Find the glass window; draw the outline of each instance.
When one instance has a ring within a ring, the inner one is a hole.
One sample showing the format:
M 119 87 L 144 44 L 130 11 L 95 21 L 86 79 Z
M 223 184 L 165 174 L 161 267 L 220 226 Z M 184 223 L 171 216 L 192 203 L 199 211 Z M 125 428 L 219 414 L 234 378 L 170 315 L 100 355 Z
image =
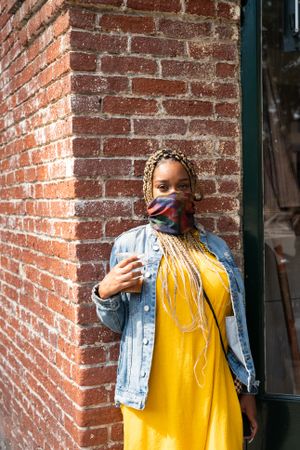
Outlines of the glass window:
M 300 394 L 300 188 L 300 38 L 295 11 L 300 6 L 296 0 L 262 0 L 262 43 L 263 53 L 262 57 L 263 99 L 263 156 L 264 178 L 264 227 L 265 249 L 265 323 L 266 391 L 270 393 Z

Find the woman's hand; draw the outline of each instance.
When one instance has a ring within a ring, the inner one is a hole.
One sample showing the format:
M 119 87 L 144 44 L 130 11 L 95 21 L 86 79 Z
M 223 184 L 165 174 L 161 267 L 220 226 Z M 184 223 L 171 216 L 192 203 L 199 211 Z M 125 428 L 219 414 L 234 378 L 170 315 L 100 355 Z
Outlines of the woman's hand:
M 140 270 L 135 270 L 143 266 L 142 262 L 137 258 L 139 257 L 134 255 L 123 260 L 115 266 L 113 268 L 104 278 L 101 282 L 98 288 L 99 295 L 102 299 L 106 299 L 117 293 L 135 285 L 136 283 L 136 278 L 143 275 Z
M 252 442 L 258 430 L 257 413 L 255 396 L 250 394 L 242 394 L 239 396 L 240 404 L 242 412 L 246 414 L 250 422 L 251 431 L 251 435 L 248 442 Z

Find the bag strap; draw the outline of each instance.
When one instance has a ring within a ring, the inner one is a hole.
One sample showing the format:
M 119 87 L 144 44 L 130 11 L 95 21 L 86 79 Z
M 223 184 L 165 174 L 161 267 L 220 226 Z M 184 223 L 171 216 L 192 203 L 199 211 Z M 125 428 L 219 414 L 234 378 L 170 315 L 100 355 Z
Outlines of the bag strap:
M 212 313 L 219 332 L 220 340 L 222 348 L 225 358 L 228 363 L 229 367 L 230 367 L 225 348 L 221 333 L 220 327 L 212 305 L 206 293 L 203 288 L 204 299 L 206 300 L 206 301 Z M 242 393 L 243 391 L 243 386 L 242 384 L 235 374 L 231 371 L 235 388 L 238 395 Z
M 224 353 L 224 354 L 227 361 L 227 355 L 222 337 L 222 336 L 218 321 L 213 307 L 204 289 L 203 290 L 204 298 L 206 301 L 213 315 L 215 322 L 217 326 L 220 338 L 222 349 Z

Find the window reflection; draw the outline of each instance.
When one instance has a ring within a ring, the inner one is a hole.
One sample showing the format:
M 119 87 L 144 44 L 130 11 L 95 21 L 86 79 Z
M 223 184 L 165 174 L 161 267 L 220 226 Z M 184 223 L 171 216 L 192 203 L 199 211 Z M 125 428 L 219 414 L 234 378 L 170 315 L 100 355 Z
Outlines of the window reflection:
M 289 18 L 292 13 L 292 7 L 296 2 L 269 1 L 263 1 L 263 152 L 264 174 L 264 222 L 265 244 L 265 317 L 266 391 L 274 393 L 300 394 L 300 188 L 300 39 L 294 32 L 294 24 Z

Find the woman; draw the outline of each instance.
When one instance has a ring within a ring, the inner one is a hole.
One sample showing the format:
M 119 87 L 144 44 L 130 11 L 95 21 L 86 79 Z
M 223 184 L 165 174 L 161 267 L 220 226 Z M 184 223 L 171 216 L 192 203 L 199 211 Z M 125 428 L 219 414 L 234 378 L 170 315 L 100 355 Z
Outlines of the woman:
M 99 284 L 94 287 L 92 297 L 97 307 L 97 313 L 102 323 L 114 331 L 122 333 L 115 398 L 117 405 L 121 405 L 124 422 L 124 448 L 130 450 L 241 450 L 243 443 L 241 409 L 248 416 L 251 426 L 251 440 L 255 436 L 257 429 L 255 401 L 253 394 L 257 392 L 253 362 L 249 346 L 244 307 L 244 291 L 241 277 L 225 242 L 213 234 L 206 231 L 194 222 L 194 201 L 196 193 L 196 174 L 192 163 L 181 151 L 161 150 L 152 155 L 146 163 L 144 175 L 144 192 L 149 218 L 149 224 L 129 230 L 117 238 L 113 247 L 110 260 L 111 270 Z M 233 379 L 238 381 L 243 390 L 238 396 Z M 120 253 L 130 252 L 131 256 L 120 261 Z M 142 289 L 138 294 L 138 279 L 143 276 Z

